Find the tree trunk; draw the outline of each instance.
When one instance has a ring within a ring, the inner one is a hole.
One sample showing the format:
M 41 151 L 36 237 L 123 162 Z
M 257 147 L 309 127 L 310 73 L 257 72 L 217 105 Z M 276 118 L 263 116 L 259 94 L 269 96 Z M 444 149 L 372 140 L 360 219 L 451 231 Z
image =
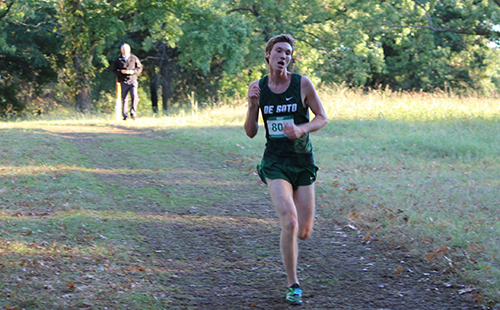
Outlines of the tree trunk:
M 171 90 L 171 79 L 168 68 L 168 64 L 167 66 L 162 66 L 161 69 L 161 75 L 162 97 L 163 112 L 166 113 L 167 111 L 170 106 Z
M 92 107 L 91 98 L 90 79 L 83 69 L 81 56 L 79 52 L 75 50 L 73 59 L 73 63 L 76 75 L 76 92 L 75 96 L 76 100 L 76 110 L 79 112 L 86 113 L 90 112 Z
M 157 74 L 151 79 L 150 84 L 150 90 L 152 105 L 152 109 L 155 114 L 159 113 L 158 112 L 158 90 L 159 82 L 158 84 L 159 77 Z
M 81 85 L 77 85 L 76 88 L 76 110 L 79 112 L 84 113 L 88 113 L 90 112 L 92 107 L 91 98 L 91 91 L 90 87 L 87 81 L 87 83 Z
M 92 107 L 91 98 L 91 90 L 90 85 L 91 77 L 90 73 L 91 67 L 88 65 L 92 63 L 92 53 L 89 47 L 92 42 L 85 42 L 88 44 L 82 44 L 80 41 L 80 44 L 71 44 L 72 63 L 75 76 L 75 91 L 76 111 L 84 113 L 90 112 Z M 70 25 L 71 31 L 65 39 L 74 42 L 78 42 L 78 37 L 82 32 L 84 23 L 83 19 L 84 13 L 83 0 L 65 0 L 63 9 L 70 11 L 69 15 L 75 19 L 71 19 Z
M 172 95 L 172 86 L 171 65 L 169 52 L 170 52 L 169 46 L 165 44 L 161 44 L 160 49 L 161 60 L 160 61 L 160 83 L 162 87 L 162 98 L 163 112 L 166 113 L 170 106 L 170 102 Z

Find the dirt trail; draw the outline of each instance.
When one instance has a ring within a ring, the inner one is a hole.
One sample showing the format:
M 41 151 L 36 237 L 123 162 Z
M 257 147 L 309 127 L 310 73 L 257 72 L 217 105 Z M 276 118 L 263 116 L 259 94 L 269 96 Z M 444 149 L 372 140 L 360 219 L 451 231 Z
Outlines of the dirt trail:
M 167 188 L 157 188 L 173 195 L 185 195 L 197 205 L 176 206 L 165 204 L 161 205 L 145 197 L 142 204 L 138 205 L 122 197 L 120 208 L 157 215 L 156 219 L 137 226 L 145 245 L 138 252 L 152 269 L 169 271 L 167 276 L 158 277 L 154 284 L 167 298 L 172 309 L 295 309 L 284 302 L 285 279 L 279 251 L 279 225 L 265 187 L 259 186 L 253 176 L 242 176 L 237 166 L 226 165 L 224 157 L 217 158 L 215 151 L 208 157 L 181 146 L 174 150 L 169 146 L 169 153 L 176 154 L 163 164 L 175 167 L 188 167 L 192 173 L 176 173 L 152 176 L 137 174 L 106 175 L 104 181 L 117 186 L 124 181 L 133 182 L 135 187 L 169 184 Z M 445 275 L 432 269 L 414 257 L 408 257 L 404 250 L 385 251 L 374 244 L 363 244 L 356 231 L 322 215 L 320 209 L 313 234 L 309 240 L 300 242 L 299 275 L 304 291 L 304 304 L 300 309 L 399 310 L 422 309 L 442 310 L 481 309 L 474 303 L 472 293 L 458 294 L 462 288 L 449 283 Z M 89 139 L 86 134 L 72 133 L 74 144 L 98 166 L 105 150 L 95 153 L 95 147 L 106 139 L 98 134 Z M 136 162 L 128 157 L 129 162 L 119 162 L 122 169 L 136 169 Z

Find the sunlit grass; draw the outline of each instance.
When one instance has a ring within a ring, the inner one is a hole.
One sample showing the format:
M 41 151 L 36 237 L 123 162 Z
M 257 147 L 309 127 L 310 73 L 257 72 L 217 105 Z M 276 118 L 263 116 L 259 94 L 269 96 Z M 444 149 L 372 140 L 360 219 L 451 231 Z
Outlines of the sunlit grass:
M 500 261 L 498 257 L 500 235 L 497 223 L 500 218 L 496 211 L 500 206 L 498 199 L 500 164 L 500 100 L 496 98 L 460 98 L 443 94 L 406 94 L 379 92 L 366 94 L 348 91 L 344 93 L 325 94 L 323 101 L 331 122 L 325 131 L 316 135 L 317 156 L 322 168 L 321 174 L 323 183 L 317 190 L 325 195 L 319 201 L 334 216 L 341 216 L 364 230 L 364 235 L 397 247 L 402 245 L 413 255 L 422 257 L 462 275 L 486 289 L 489 296 L 498 296 L 500 286 L 497 281 L 500 269 Z M 322 139 L 325 134 L 330 137 Z
M 2 122 L 0 143 L 12 146 L 0 156 L 0 172 L 4 178 L 0 184 L 0 229 L 9 245 L 0 242 L 0 256 L 8 266 L 7 254 L 50 256 L 55 250 L 48 245 L 54 243 L 67 246 L 56 247 L 63 256 L 83 257 L 96 268 L 102 268 L 102 262 L 92 257 L 110 256 L 118 264 L 130 266 L 137 263 L 136 258 L 119 253 L 140 244 L 131 228 L 138 223 L 160 223 L 177 227 L 215 227 L 235 229 L 241 225 L 272 229 L 276 226 L 275 220 L 239 217 L 216 216 L 209 212 L 210 204 L 227 200 L 231 196 L 217 196 L 213 189 L 256 185 L 257 179 L 253 172 L 264 148 L 264 128 L 261 122 L 258 137 L 247 139 L 242 126 L 246 115 L 246 104 L 240 104 L 173 111 L 165 116 L 146 115 L 135 121 L 118 121 L 109 116 L 91 117 L 79 116 L 72 119 L 59 119 L 55 116 L 32 120 Z M 402 248 L 410 254 L 467 279 L 491 298 L 500 295 L 500 262 L 499 193 L 500 185 L 500 102 L 499 98 L 461 97 L 446 93 L 402 93 L 387 91 L 362 92 L 344 89 L 320 91 L 320 96 L 330 121 L 327 127 L 311 135 L 320 172 L 317 184 L 318 217 L 340 221 L 358 228 L 364 240 L 388 249 Z M 101 147 L 127 151 L 137 164 L 133 168 L 105 167 L 113 159 L 103 159 L 101 168 L 88 165 L 84 155 L 70 143 L 72 132 L 103 141 Z M 212 179 L 208 173 L 161 161 L 164 166 L 155 166 L 161 156 L 173 156 L 163 144 L 167 142 L 185 146 L 192 154 L 219 155 L 226 160 L 214 163 L 212 171 L 221 179 Z M 130 178 L 112 186 L 113 196 L 104 180 L 107 176 L 116 177 L 126 173 Z M 171 180 L 155 178 L 169 173 L 176 176 L 183 192 L 176 193 Z M 131 209 L 149 195 L 150 213 Z M 138 293 L 129 297 L 138 302 L 156 302 Z M 167 209 L 180 210 L 193 215 L 173 216 Z M 119 197 L 133 196 L 124 210 Z M 196 176 L 200 181 L 182 180 L 182 175 Z M 238 166 L 237 172 L 224 170 L 224 165 Z M 39 249 L 33 242 L 48 242 Z M 50 234 L 41 240 L 39 230 Z M 130 149 L 124 141 L 130 141 L 136 148 Z M 140 188 L 132 189 L 141 182 Z
M 329 117 L 335 119 L 352 119 L 376 120 L 380 119 L 391 120 L 401 120 L 413 122 L 424 121 L 436 121 L 449 120 L 461 118 L 466 119 L 470 118 L 491 119 L 498 118 L 500 111 L 500 107 L 498 106 L 499 98 L 479 97 L 459 97 L 452 94 L 444 93 L 403 93 L 388 91 L 373 91 L 367 94 L 360 91 L 344 90 L 334 92 L 329 90 L 322 93 L 322 100 L 326 111 Z

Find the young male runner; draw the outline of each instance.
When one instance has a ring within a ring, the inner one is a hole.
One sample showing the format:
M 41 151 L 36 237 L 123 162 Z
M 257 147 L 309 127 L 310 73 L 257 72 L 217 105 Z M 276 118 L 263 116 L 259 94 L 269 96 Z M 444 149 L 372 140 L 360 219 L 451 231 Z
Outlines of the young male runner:
M 278 213 L 282 229 L 280 243 L 288 284 L 286 299 L 291 304 L 302 305 L 302 293 L 297 275 L 298 239 L 305 240 L 310 236 L 313 226 L 315 210 L 315 198 L 314 183 L 318 168 L 315 164 L 309 133 L 323 128 L 328 122 L 322 104 L 310 79 L 287 70 L 295 47 L 295 39 L 286 33 L 270 38 L 266 45 L 265 58 L 269 66 L 269 75 L 249 84 L 248 97 L 248 110 L 244 127 L 247 135 L 252 138 L 258 133 L 259 108 L 263 117 L 266 133 L 266 147 L 261 163 L 258 167 L 259 176 L 267 185 L 273 203 Z M 309 109 L 314 113 L 314 118 L 309 122 Z

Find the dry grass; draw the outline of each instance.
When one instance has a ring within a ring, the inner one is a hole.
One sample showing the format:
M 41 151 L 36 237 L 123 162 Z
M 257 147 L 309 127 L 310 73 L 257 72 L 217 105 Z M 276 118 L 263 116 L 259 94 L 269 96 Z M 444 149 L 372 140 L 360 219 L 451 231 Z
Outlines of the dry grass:
M 366 238 L 383 243 L 390 247 L 403 247 L 409 250 L 412 254 L 466 278 L 485 290 L 487 296 L 500 296 L 500 262 L 498 256 L 500 236 L 498 209 L 500 205 L 498 199 L 500 164 L 500 100 L 496 98 L 471 97 L 466 98 L 445 94 L 374 92 L 367 94 L 346 90 L 322 94 L 322 98 L 330 120 L 329 126 L 322 132 L 315 135 L 317 156 L 321 166 L 320 207 L 330 210 L 336 216 L 349 220 L 353 225 L 363 227 Z
M 183 195 L 157 191 L 165 185 L 157 178 L 177 155 L 169 153 L 168 144 L 184 146 L 202 154 L 224 158 L 227 164 L 242 167 L 237 176 L 231 171 L 218 171 L 236 183 L 241 175 L 250 176 L 263 151 L 263 126 L 257 138 L 250 140 L 244 134 L 242 126 L 246 111 L 245 104 L 176 112 L 164 117 L 144 117 L 136 122 L 118 122 L 105 118 L 49 119 L 0 123 L 0 144 L 6 146 L 0 157 L 0 233 L 0 266 L 2 273 L 0 306 L 21 309 L 74 306 L 97 307 L 114 302 L 117 306 L 146 305 L 152 309 L 168 306 L 168 297 L 154 288 L 160 283 L 175 279 L 175 271 L 164 271 L 159 278 L 137 253 L 141 253 L 141 239 L 137 238 L 136 223 L 151 223 L 158 219 L 167 220 L 159 214 L 133 212 L 133 204 L 141 204 L 145 198 L 152 207 L 163 204 L 195 213 L 196 194 L 205 183 L 183 184 Z M 358 227 L 362 231 L 363 241 L 389 248 L 403 247 L 412 255 L 467 279 L 478 290 L 477 299 L 500 296 L 499 226 L 498 201 L 500 166 L 500 101 L 496 98 L 460 97 L 447 94 L 401 93 L 382 91 L 368 93 L 339 89 L 322 92 L 321 97 L 330 121 L 326 128 L 312 135 L 318 164 L 321 168 L 317 185 L 318 215 L 330 218 Z M 83 144 L 79 148 L 70 140 L 76 137 L 82 141 L 99 137 L 100 145 L 92 151 L 103 155 L 98 165 L 90 164 Z M 126 185 L 136 181 L 123 179 L 124 183 L 112 189 L 116 196 L 110 197 L 106 181 L 123 178 L 125 173 L 142 178 L 141 186 L 131 189 Z M 128 151 L 128 160 L 136 165 L 133 170 L 118 166 L 112 156 Z M 196 171 L 186 167 L 175 172 L 181 175 L 196 175 Z M 227 197 L 211 192 L 212 199 L 223 202 Z M 129 205 L 124 207 L 116 197 L 125 197 Z M 189 225 L 180 217 L 176 225 Z M 52 297 L 54 291 L 67 293 Z M 33 296 L 33 288 L 41 293 Z

